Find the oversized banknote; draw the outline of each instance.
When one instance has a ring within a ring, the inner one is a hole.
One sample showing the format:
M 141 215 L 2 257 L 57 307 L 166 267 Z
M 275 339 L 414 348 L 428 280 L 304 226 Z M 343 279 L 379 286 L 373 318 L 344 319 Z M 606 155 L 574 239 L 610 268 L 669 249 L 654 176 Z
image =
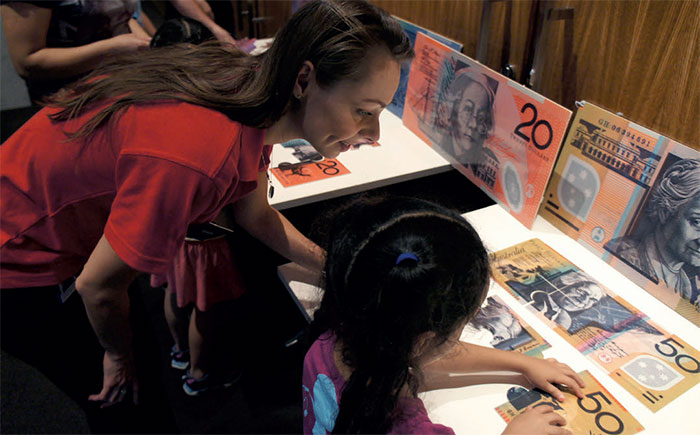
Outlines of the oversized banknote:
M 680 338 L 665 331 L 649 320 L 648 316 L 611 291 L 538 239 L 533 239 L 492 254 L 492 273 L 495 280 L 579 351 L 604 370 L 617 382 L 650 409 L 655 412 L 700 382 L 700 353 Z
M 588 434 L 592 435 L 615 434 L 634 434 L 644 430 L 643 426 L 587 371 L 578 373 L 587 386 L 583 389 L 584 399 L 579 398 L 564 388 L 565 400 L 561 403 L 547 393 L 538 389 L 528 390 L 521 387 L 514 387 L 509 389 L 507 394 L 508 402 L 495 408 L 500 416 L 508 423 L 517 416 L 525 412 L 529 407 L 550 406 L 567 420 L 566 428 L 570 429 L 574 434 Z
M 461 43 L 450 39 L 398 17 L 395 17 L 410 40 L 411 46 L 415 46 L 415 41 L 418 33 L 423 33 L 457 51 L 461 51 L 463 46 Z M 391 102 L 387 107 L 388 110 L 400 118 L 403 116 L 404 104 L 405 100 L 411 62 L 406 62 L 401 65 L 399 85 Z
M 417 34 L 415 47 L 416 55 L 411 65 L 403 118 L 404 124 L 437 151 L 455 167 L 526 226 L 530 228 L 535 218 L 572 112 L 559 105 L 422 34 Z
M 525 322 L 497 295 L 488 296 L 475 317 L 463 329 L 460 340 L 472 343 L 504 350 L 522 353 L 532 356 L 542 358 L 542 352 L 552 346 L 529 325 Z
M 589 103 L 585 103 L 577 112 L 546 191 L 540 214 L 563 232 L 578 241 L 653 295 L 695 324 L 700 325 L 700 152 L 694 150 Z

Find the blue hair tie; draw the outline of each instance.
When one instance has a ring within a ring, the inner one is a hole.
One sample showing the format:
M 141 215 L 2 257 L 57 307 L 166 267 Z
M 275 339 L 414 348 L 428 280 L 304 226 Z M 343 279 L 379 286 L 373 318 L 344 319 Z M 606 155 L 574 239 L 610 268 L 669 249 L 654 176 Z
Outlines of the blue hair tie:
M 414 262 L 419 262 L 419 258 L 414 254 L 409 252 L 407 253 L 401 253 L 397 258 L 395 262 L 395 265 L 399 265 L 402 261 L 409 259 L 416 261 Z

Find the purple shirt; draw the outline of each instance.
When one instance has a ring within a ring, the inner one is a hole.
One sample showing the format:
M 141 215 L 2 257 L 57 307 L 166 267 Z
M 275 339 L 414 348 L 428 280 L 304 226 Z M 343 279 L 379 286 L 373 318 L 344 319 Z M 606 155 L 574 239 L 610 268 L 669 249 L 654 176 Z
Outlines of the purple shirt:
M 329 330 L 317 339 L 307 353 L 304 361 L 302 393 L 303 397 L 303 421 L 305 434 L 327 434 L 332 432 L 338 412 L 340 399 L 346 382 L 334 363 L 334 350 L 337 339 Z M 418 433 L 423 434 L 455 434 L 451 428 L 431 422 L 423 403 L 419 398 L 400 397 L 397 405 L 400 410 L 400 415 L 391 428 L 389 433 L 402 434 Z

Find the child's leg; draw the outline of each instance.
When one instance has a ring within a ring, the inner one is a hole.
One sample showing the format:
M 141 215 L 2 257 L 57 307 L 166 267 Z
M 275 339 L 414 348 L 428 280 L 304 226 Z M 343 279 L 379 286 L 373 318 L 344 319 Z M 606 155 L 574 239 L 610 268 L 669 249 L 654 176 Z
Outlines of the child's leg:
M 177 306 L 176 295 L 171 289 L 169 284 L 165 291 L 164 304 L 164 311 L 167 324 L 175 344 L 174 351 L 176 352 L 188 349 L 188 337 L 189 315 L 192 307 L 187 307 L 181 308 Z
M 204 376 L 212 371 L 214 364 L 216 320 L 217 306 L 212 306 L 206 311 L 201 311 L 195 306 L 190 319 L 189 330 L 190 358 L 190 375 L 196 379 L 200 379 Z

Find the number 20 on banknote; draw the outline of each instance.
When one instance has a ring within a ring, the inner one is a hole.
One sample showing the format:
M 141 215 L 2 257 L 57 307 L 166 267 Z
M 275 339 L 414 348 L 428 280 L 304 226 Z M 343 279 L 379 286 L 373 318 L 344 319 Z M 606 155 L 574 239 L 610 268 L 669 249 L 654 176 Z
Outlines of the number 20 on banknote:
M 527 227 L 532 226 L 571 115 L 571 111 L 503 76 L 460 53 L 422 34 L 417 34 L 415 47 L 416 57 L 412 63 L 406 93 L 403 120 L 405 125 L 449 161 L 452 165 Z

